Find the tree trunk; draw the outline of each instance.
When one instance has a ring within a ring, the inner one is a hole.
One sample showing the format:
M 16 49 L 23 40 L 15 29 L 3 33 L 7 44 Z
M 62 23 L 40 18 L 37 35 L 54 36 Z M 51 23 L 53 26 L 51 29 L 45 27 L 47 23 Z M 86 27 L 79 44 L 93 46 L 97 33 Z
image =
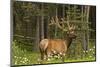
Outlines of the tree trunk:
M 37 20 L 36 29 L 36 44 L 34 49 L 37 50 L 38 50 L 39 40 L 40 42 L 39 31 L 39 16 L 37 16 Z
M 55 33 L 54 37 L 57 38 L 57 26 L 55 26 Z M 56 5 L 56 14 L 55 12 L 56 16 L 57 18 L 58 16 L 58 9 Z
M 44 39 L 44 6 L 42 2 L 41 7 L 41 39 Z
M 63 19 L 65 16 L 65 5 L 63 5 L 63 10 L 62 8 L 63 12 Z
M 87 26 L 86 24 L 87 28 L 86 33 L 87 45 L 87 49 L 88 51 L 89 39 L 89 24 L 88 26 L 89 20 L 89 12 L 90 8 L 91 7 L 87 6 L 87 12 L 86 16 L 87 14 L 86 18 Z

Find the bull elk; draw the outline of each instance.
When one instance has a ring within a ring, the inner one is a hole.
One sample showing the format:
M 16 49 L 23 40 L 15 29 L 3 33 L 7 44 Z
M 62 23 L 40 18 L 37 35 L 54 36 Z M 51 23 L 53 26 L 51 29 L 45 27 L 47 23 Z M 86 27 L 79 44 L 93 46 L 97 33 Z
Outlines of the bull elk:
M 54 20 L 54 18 L 51 19 L 51 23 L 49 25 L 55 24 L 53 25 L 55 25 L 62 30 L 67 32 L 67 36 L 66 39 L 44 39 L 40 41 L 39 47 L 41 55 L 41 60 L 48 59 L 50 57 L 54 56 L 55 55 L 59 55 L 62 59 L 63 63 L 64 61 L 64 59 L 67 51 L 72 42 L 72 40 L 76 38 L 76 36 L 74 32 L 75 28 L 75 26 L 69 24 L 69 21 L 67 21 L 67 22 L 63 19 L 62 18 L 60 22 L 59 20 L 56 16 Z M 66 23 L 68 27 L 66 28 L 64 27 L 64 23 Z

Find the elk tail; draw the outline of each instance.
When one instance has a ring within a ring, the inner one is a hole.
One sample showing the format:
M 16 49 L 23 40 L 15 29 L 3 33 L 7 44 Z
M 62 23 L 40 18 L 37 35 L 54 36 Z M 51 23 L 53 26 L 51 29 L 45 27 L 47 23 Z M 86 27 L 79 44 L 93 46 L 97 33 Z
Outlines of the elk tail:
M 44 51 L 47 49 L 48 45 L 48 39 L 43 39 L 40 43 L 40 48 L 43 52 Z

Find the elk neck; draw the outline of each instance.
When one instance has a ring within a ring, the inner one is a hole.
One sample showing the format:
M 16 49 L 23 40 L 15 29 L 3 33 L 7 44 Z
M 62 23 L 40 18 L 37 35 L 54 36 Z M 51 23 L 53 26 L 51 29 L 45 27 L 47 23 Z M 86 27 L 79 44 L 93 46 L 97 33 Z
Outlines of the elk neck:
M 72 42 L 72 39 L 74 39 L 68 36 L 66 38 L 67 48 L 69 48 Z

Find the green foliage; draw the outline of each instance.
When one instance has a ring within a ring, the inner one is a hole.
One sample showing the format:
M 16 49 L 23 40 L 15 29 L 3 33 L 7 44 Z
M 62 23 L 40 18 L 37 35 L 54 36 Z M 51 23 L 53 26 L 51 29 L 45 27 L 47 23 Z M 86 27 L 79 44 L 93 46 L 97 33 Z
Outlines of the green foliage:
M 37 63 L 37 59 L 39 55 L 40 54 L 32 51 L 28 51 L 25 49 L 21 49 L 23 48 L 19 47 L 19 43 L 18 45 L 17 41 L 14 41 L 12 44 L 12 65 L 23 65 L 32 64 L 36 64 Z
M 83 49 L 83 52 L 85 59 L 91 59 L 91 60 L 95 59 L 96 61 L 96 51 L 95 44 L 94 46 L 91 42 L 89 45 L 89 49 L 85 51 Z
M 12 65 L 28 65 L 35 64 L 39 64 L 38 60 L 40 59 L 40 53 L 31 51 L 27 51 L 26 49 L 21 49 L 23 48 L 19 47 L 19 43 L 17 41 L 13 41 L 12 44 Z M 95 61 L 95 46 L 91 46 L 88 51 L 86 51 L 82 50 L 82 53 L 80 55 L 81 56 L 83 57 L 78 57 L 79 55 L 75 55 L 73 59 L 73 56 L 69 57 L 66 56 L 65 58 L 65 62 L 74 62 L 87 61 Z M 61 59 L 52 58 L 50 61 L 45 61 L 41 64 L 46 64 L 51 63 L 49 64 L 54 63 L 61 63 Z M 76 60 L 75 57 L 77 57 L 77 58 Z

